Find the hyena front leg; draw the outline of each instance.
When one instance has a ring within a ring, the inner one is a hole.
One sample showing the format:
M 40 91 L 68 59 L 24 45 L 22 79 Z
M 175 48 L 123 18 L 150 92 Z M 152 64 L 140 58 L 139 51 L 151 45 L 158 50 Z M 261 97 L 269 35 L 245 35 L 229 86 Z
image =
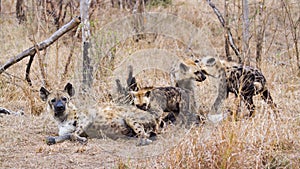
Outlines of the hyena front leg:
M 76 141 L 81 142 L 79 143 L 85 144 L 87 142 L 87 138 L 79 136 L 81 135 L 85 132 L 81 129 L 79 129 L 74 132 L 66 133 L 65 133 L 58 136 L 50 136 L 46 138 L 46 142 L 48 145 L 52 145 L 54 144 L 63 142 L 67 140 Z
M 76 123 L 76 128 L 75 132 L 71 133 L 70 138 L 71 141 L 77 141 L 81 143 L 81 144 L 85 144 L 87 143 L 87 139 L 88 138 L 81 136 L 85 134 L 85 131 L 87 131 L 89 127 L 93 124 L 93 117 L 89 118 L 87 117 L 81 117 L 82 120 L 77 124 Z
M 66 140 L 71 140 L 71 133 L 69 133 L 59 136 L 54 137 L 50 136 L 45 139 L 47 140 L 45 140 L 47 145 L 52 145 L 58 143 L 64 142 Z
M 76 141 L 81 142 L 79 143 L 86 144 L 87 142 L 87 138 L 82 136 L 83 135 L 84 135 L 86 130 L 92 125 L 92 121 L 87 119 L 82 121 L 86 121 L 81 123 L 76 120 L 67 124 L 68 125 L 61 126 L 59 129 L 59 136 L 52 137 L 52 136 L 46 138 L 46 142 L 49 146 L 50 145 L 63 142 L 67 140 Z
M 133 130 L 137 135 L 138 137 L 138 141 L 137 145 L 140 146 L 147 145 L 153 142 L 151 141 L 153 140 L 148 139 L 150 136 L 150 134 L 147 134 L 145 131 L 145 129 L 143 125 L 137 122 L 133 119 L 129 118 L 126 118 L 125 121 L 128 126 L 133 129 Z
M 181 101 L 179 106 L 180 110 L 180 113 L 183 117 L 184 122 L 186 127 L 190 128 L 193 125 L 199 125 L 200 123 L 200 116 L 197 114 L 196 113 L 195 108 L 194 97 L 192 93 L 187 91 L 183 90 L 181 94 Z

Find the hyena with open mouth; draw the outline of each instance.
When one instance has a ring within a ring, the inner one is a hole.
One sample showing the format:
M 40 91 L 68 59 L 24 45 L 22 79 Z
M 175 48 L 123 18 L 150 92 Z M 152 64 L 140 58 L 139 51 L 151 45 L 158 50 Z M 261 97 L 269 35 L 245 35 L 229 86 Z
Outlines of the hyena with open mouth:
M 269 91 L 266 84 L 267 84 L 265 76 L 263 75 L 261 71 L 253 67 L 238 64 L 234 64 L 208 56 L 201 59 L 195 61 L 198 65 L 203 73 L 207 75 L 218 79 L 218 95 L 213 105 L 211 114 L 219 114 L 217 111 L 221 104 L 228 96 L 229 92 L 234 93 L 236 97 L 240 97 L 246 104 L 247 108 L 249 111 L 249 117 L 253 116 L 255 111 L 255 106 L 253 103 L 253 96 L 260 94 L 262 99 L 269 104 L 272 109 L 277 113 L 276 107 L 277 107 L 273 100 Z

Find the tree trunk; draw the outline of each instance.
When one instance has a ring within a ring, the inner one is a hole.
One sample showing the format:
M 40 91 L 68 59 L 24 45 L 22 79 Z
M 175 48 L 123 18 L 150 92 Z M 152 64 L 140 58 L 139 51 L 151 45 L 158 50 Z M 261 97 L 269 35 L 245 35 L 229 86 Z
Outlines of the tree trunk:
M 260 0 L 262 1 L 259 1 L 259 9 L 258 20 L 257 33 L 256 50 L 256 67 L 259 69 L 261 69 L 261 62 L 262 58 L 261 58 L 263 43 L 264 33 L 265 31 L 263 18 L 262 18 L 264 6 L 264 0 Z
M 245 65 L 250 65 L 250 56 L 249 39 L 250 35 L 249 34 L 249 29 L 250 25 L 249 20 L 249 11 L 248 0 L 243 0 L 243 32 L 243 61 Z
M 19 23 L 20 24 L 26 21 L 26 13 L 24 8 L 25 8 L 24 0 L 17 0 L 16 7 L 16 18 L 18 19 Z
M 144 31 L 144 22 L 143 13 L 145 12 L 144 5 L 144 0 L 136 0 L 135 4 L 133 8 L 132 13 L 133 14 L 135 19 L 134 22 L 134 29 L 135 33 L 136 33 L 134 37 L 133 37 L 136 42 L 138 42 L 140 40 L 145 38 Z
M 83 25 L 82 30 L 82 49 L 83 67 L 83 71 L 82 69 L 83 77 L 82 86 L 84 91 L 86 91 L 91 88 L 93 77 L 92 79 L 93 68 L 91 65 L 90 50 L 90 45 L 91 47 L 90 40 L 90 31 L 89 16 L 89 12 L 90 0 L 81 0 L 80 3 L 80 9 L 81 17 Z
M 228 0 L 225 0 L 224 6 L 224 10 L 225 22 L 224 28 L 225 44 L 225 52 L 227 61 L 232 61 L 232 57 L 230 56 L 229 45 L 229 40 L 228 31 L 229 25 L 228 27 L 229 22 L 228 11 L 228 2 L 229 4 Z

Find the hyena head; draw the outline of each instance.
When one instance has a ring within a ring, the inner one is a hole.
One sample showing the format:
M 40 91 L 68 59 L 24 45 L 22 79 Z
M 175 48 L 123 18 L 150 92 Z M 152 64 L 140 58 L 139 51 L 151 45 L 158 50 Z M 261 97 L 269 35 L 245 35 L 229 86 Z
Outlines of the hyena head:
M 133 99 L 133 102 L 136 107 L 145 111 L 149 109 L 150 107 L 150 99 L 151 89 L 145 88 L 146 89 L 141 89 L 137 91 L 130 91 L 131 94 Z
M 180 62 L 179 69 L 180 75 L 178 80 L 182 80 L 187 79 L 195 80 L 199 82 L 201 82 L 205 80 L 206 78 L 205 74 L 200 70 L 195 61 L 188 59 L 181 63 Z
M 63 90 L 56 90 L 49 92 L 46 88 L 42 87 L 40 89 L 40 96 L 43 101 L 47 102 L 48 107 L 48 111 L 50 111 L 55 115 L 53 116 L 60 119 L 64 119 L 68 114 L 68 111 L 67 111 L 69 104 L 70 99 L 73 95 L 74 97 L 75 91 L 73 86 L 71 83 L 67 83 Z
M 200 71 L 204 74 L 208 76 L 211 76 L 217 78 L 222 71 L 225 71 L 224 66 L 225 63 L 213 57 L 207 56 L 209 57 L 205 57 L 199 60 L 195 60 L 195 62 L 200 69 Z

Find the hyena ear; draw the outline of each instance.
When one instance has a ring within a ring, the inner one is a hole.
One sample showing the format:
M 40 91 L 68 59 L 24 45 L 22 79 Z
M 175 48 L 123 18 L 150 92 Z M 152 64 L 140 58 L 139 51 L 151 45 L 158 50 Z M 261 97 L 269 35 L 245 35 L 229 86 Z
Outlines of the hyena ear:
M 66 91 L 69 95 L 71 97 L 75 95 L 75 90 L 72 84 L 71 83 L 67 83 L 64 89 L 64 91 Z
M 132 65 L 129 65 L 128 68 L 128 73 L 127 84 L 128 90 L 133 91 L 137 91 L 139 90 L 137 84 L 136 79 L 133 75 L 133 69 Z
M 146 97 L 150 97 L 151 91 L 150 90 L 146 92 L 145 95 Z
M 208 57 L 210 58 L 206 58 L 205 62 L 207 66 L 212 66 L 216 64 L 216 59 L 212 57 Z
M 185 72 L 189 71 L 189 67 L 183 63 L 180 63 L 179 67 L 181 72 Z
M 121 83 L 119 79 L 117 79 L 115 80 L 117 87 L 117 92 L 121 94 L 125 94 L 125 90 Z
M 50 93 L 46 88 L 42 87 L 40 89 L 40 98 L 44 101 L 46 101 Z
M 131 80 L 131 81 L 128 86 L 129 90 L 134 91 L 138 91 L 139 89 L 137 84 L 136 79 L 134 76 Z

